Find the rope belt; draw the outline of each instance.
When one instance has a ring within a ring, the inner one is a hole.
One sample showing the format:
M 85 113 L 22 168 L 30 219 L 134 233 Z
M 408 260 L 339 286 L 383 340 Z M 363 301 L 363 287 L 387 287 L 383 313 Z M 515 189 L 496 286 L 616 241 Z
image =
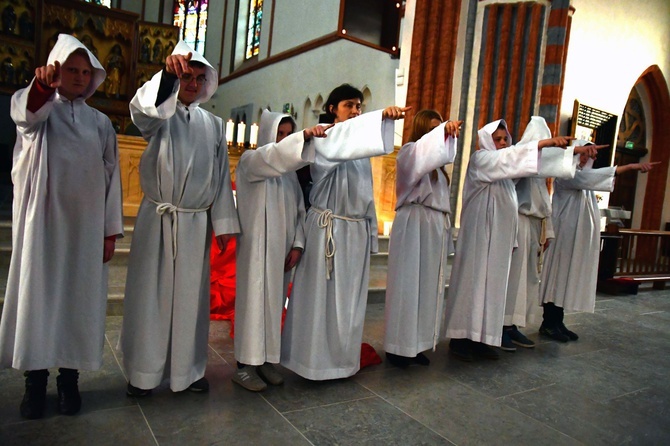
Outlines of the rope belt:
M 330 280 L 333 267 L 333 260 L 336 249 L 333 234 L 333 219 L 337 219 L 349 222 L 358 222 L 365 221 L 365 218 L 354 218 L 333 214 L 331 209 L 321 210 L 314 207 L 309 208 L 319 214 L 317 221 L 318 226 L 321 228 L 325 228 L 326 234 L 325 255 L 327 268 L 326 273 L 327 280 Z
M 546 233 L 547 232 L 546 227 L 546 222 L 547 218 L 543 218 L 541 221 L 540 244 L 538 256 L 538 261 L 537 268 L 538 274 L 541 274 L 543 266 L 544 250 L 544 246 L 547 240 Z
M 156 205 L 156 213 L 162 216 L 167 213 L 172 217 L 172 234 L 173 256 L 173 261 L 176 257 L 177 253 L 178 213 L 195 213 L 207 211 L 210 207 L 198 209 L 190 209 L 180 208 L 170 203 L 160 203 L 150 198 L 147 199 Z

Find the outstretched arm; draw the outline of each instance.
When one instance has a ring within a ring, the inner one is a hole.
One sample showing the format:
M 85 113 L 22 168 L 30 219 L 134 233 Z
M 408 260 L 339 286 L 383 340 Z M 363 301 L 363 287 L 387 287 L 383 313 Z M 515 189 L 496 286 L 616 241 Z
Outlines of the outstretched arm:
M 652 170 L 655 165 L 660 164 L 660 162 L 647 162 L 643 163 L 633 163 L 621 166 L 616 166 L 616 174 L 618 175 L 625 172 L 633 170 L 639 171 L 642 173 L 646 173 L 651 170 Z
M 383 110 L 382 115 L 382 119 L 390 119 L 395 120 L 404 119 L 405 115 L 405 112 L 411 110 L 412 107 L 389 106 Z

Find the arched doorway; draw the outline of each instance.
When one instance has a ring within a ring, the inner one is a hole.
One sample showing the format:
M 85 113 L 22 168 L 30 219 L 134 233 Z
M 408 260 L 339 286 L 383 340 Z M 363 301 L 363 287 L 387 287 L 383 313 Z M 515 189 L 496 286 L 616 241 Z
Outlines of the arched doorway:
M 640 228 L 656 230 L 665 228 L 665 223 L 670 220 L 670 209 L 664 206 L 666 191 L 668 184 L 668 177 L 670 158 L 670 94 L 667 83 L 658 65 L 653 65 L 642 74 L 636 83 L 642 85 L 648 98 L 651 116 L 647 118 L 647 124 L 651 121 L 652 128 L 650 141 L 646 141 L 650 151 L 650 162 L 661 162 L 653 171 L 648 174 L 647 183 L 645 188 Z

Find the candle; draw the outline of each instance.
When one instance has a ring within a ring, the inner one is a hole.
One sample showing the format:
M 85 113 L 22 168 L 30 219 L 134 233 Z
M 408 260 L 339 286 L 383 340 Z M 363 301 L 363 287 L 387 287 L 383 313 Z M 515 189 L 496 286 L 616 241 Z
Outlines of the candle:
M 385 236 L 389 236 L 391 232 L 392 226 L 393 223 L 390 221 L 384 221 L 383 226 L 383 235 Z
M 229 119 L 226 124 L 226 131 L 225 135 L 228 146 L 233 144 L 233 140 L 234 130 L 235 125 L 231 118 Z
M 255 123 L 253 123 L 250 128 L 250 146 L 252 147 L 256 147 L 258 139 L 258 134 L 259 126 Z
M 237 144 L 239 145 L 243 145 L 245 141 L 245 136 L 246 126 L 244 122 L 240 122 L 238 125 Z

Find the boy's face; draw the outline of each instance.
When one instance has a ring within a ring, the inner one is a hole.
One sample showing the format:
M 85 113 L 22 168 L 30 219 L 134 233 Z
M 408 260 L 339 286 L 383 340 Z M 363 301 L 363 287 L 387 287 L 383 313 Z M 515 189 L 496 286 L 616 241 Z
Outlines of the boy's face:
M 206 72 L 206 67 L 199 67 L 191 66 L 193 73 L 184 73 L 180 79 L 180 87 L 178 95 L 178 99 L 184 104 L 188 106 L 192 104 L 199 95 L 203 88 L 206 80 L 205 74 Z
M 342 122 L 355 117 L 359 116 L 361 113 L 361 101 L 358 97 L 353 99 L 348 99 L 340 101 L 337 105 L 337 107 L 330 106 L 330 112 L 335 115 L 335 122 Z
M 92 68 L 88 59 L 82 55 L 74 52 L 61 66 L 61 84 L 58 90 L 61 95 L 71 101 L 83 95 L 90 85 L 92 77 Z
M 503 129 L 498 128 L 492 135 L 493 141 L 495 146 L 497 150 L 509 147 L 509 142 L 507 138 L 507 132 Z
M 285 123 L 281 123 L 278 127 L 276 141 L 278 143 L 284 139 L 286 137 L 293 133 L 293 126 L 292 124 L 288 122 L 283 122 Z

